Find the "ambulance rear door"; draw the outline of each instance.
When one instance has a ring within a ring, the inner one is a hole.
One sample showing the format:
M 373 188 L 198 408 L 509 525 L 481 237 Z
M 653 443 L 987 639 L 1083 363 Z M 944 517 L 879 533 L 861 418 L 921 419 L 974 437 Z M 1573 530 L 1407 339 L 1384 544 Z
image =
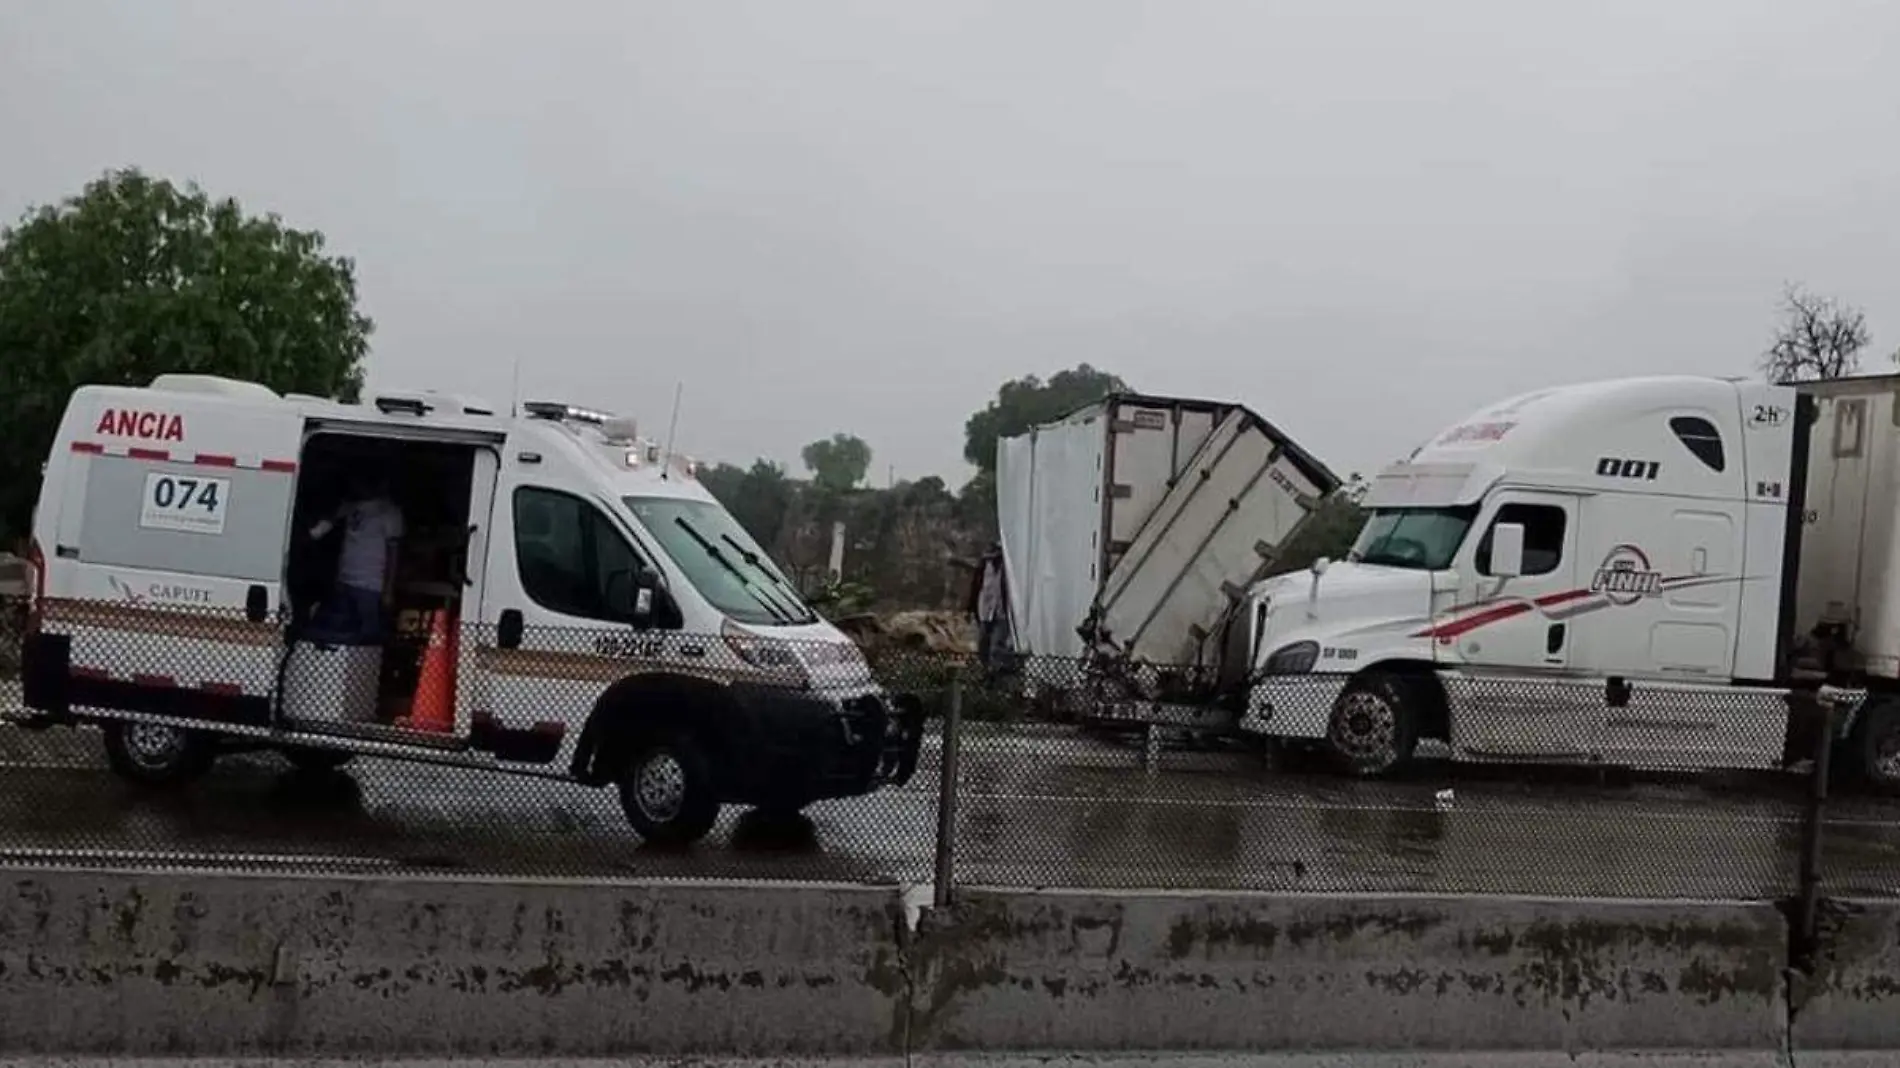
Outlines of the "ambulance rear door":
M 60 439 L 69 450 L 54 545 L 40 547 L 48 568 L 41 622 L 46 632 L 69 634 L 76 703 L 266 724 L 282 644 L 282 578 L 304 417 L 294 403 L 90 386 L 76 393 Z

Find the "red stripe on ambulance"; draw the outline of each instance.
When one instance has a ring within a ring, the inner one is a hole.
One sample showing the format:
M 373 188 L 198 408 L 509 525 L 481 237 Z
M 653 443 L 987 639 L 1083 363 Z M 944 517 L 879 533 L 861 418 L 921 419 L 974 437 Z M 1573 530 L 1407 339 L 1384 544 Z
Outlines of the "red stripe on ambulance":
M 263 460 L 252 463 L 230 454 L 200 453 L 187 454 L 146 447 L 111 446 L 93 442 L 76 441 L 71 444 L 71 451 L 78 454 L 124 457 L 149 462 L 160 462 L 191 466 L 258 470 L 274 473 L 295 473 L 298 466 L 294 460 Z
M 69 673 L 72 677 L 98 681 L 110 681 L 117 680 L 148 688 L 175 689 L 181 688 L 181 684 L 174 676 L 152 673 L 118 674 L 99 668 L 74 665 L 69 668 Z M 200 681 L 195 688 L 200 691 L 214 696 L 231 697 L 243 697 L 246 692 L 242 684 L 220 681 Z

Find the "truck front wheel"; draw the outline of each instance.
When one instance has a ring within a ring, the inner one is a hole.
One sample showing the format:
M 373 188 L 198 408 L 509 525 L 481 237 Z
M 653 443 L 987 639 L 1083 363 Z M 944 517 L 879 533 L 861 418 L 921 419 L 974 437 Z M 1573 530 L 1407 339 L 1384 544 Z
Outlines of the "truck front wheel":
M 208 771 L 216 755 L 212 740 L 202 733 L 173 726 L 152 723 L 113 721 L 104 725 L 103 736 L 108 765 L 121 777 L 146 787 L 172 787 L 184 785 Z
M 1404 680 L 1395 676 L 1373 673 L 1352 679 L 1336 701 L 1328 724 L 1327 745 L 1334 760 L 1344 772 L 1359 777 L 1385 776 L 1408 762 L 1416 746 L 1419 726 L 1419 701 Z
M 626 817 L 638 833 L 651 844 L 673 846 L 689 845 L 710 833 L 721 808 L 714 790 L 710 765 L 701 747 L 687 734 L 678 732 L 645 739 L 637 744 L 618 782 L 619 799 Z

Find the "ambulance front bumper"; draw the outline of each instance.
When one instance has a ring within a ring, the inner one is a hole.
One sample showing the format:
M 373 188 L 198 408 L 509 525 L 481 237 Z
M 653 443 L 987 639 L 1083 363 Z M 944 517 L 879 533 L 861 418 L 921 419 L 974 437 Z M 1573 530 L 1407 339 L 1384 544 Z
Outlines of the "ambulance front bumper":
M 842 697 L 768 687 L 735 687 L 735 696 L 744 713 L 746 744 L 732 746 L 734 757 L 720 789 L 725 802 L 790 808 L 813 801 L 862 795 L 885 786 L 903 786 L 915 774 L 922 742 L 924 712 L 917 696 L 874 690 Z

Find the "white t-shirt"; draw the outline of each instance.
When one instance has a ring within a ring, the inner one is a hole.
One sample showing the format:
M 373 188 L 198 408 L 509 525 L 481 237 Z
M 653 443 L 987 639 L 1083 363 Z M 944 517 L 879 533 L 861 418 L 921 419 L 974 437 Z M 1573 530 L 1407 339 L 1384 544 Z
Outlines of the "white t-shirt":
M 340 550 L 337 574 L 337 583 L 353 588 L 380 592 L 383 588 L 388 561 L 389 542 L 403 537 L 402 513 L 393 502 L 383 498 L 346 503 L 339 511 L 333 522 L 344 525 L 344 540 Z M 320 536 L 334 524 L 330 521 L 318 525 L 316 533 Z

